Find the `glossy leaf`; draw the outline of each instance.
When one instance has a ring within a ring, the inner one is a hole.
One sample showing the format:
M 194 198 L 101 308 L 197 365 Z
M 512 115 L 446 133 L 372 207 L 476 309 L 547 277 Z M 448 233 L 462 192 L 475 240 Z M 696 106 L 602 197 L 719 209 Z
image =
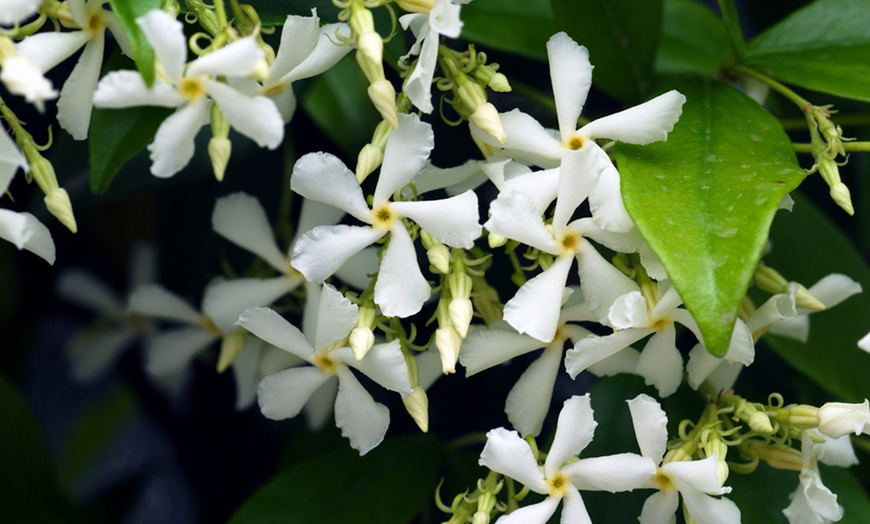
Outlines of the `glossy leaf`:
M 556 32 L 549 0 L 476 0 L 462 7 L 461 18 L 463 22 L 462 37 L 479 45 L 481 50 L 490 49 L 503 51 L 543 61 L 547 60 L 546 41 Z
M 673 74 L 698 74 L 712 77 L 718 73 L 720 65 L 730 57 L 728 39 L 724 26 L 718 16 L 704 5 L 692 0 L 665 0 L 664 7 L 663 33 L 655 63 L 656 73 Z
M 719 0 L 718 2 L 729 43 L 736 57 L 740 60 L 745 55 L 746 47 L 736 5 L 734 0 Z
M 698 81 L 679 87 L 687 99 L 682 116 L 667 141 L 644 146 L 618 145 L 616 150 L 625 205 L 641 233 L 662 261 L 675 287 L 700 326 L 707 349 L 720 357 L 727 350 L 737 313 L 757 262 L 765 245 L 770 224 L 783 197 L 803 180 L 804 172 L 798 165 L 789 140 L 776 119 L 756 103 L 724 84 Z
M 437 441 L 426 435 L 410 435 L 387 439 L 364 457 L 346 445 L 301 461 L 276 476 L 246 501 L 230 520 L 232 524 L 269 522 L 291 522 L 295 524 L 336 524 L 350 522 L 361 524 L 403 524 L 410 521 L 431 498 L 438 481 L 439 450 Z
M 607 94 L 623 102 L 637 102 L 645 97 L 651 85 L 653 65 L 662 32 L 663 0 L 551 0 L 556 28 L 565 31 L 580 44 L 589 48 L 590 59 L 595 68 L 592 83 Z
M 818 0 L 794 13 L 759 36 L 749 44 L 745 60 L 750 67 L 784 82 L 810 89 L 859 100 L 870 101 L 870 32 L 870 5 L 864 0 Z
M 828 311 L 818 312 L 810 316 L 810 332 L 807 344 L 771 334 L 765 335 L 762 340 L 773 348 L 781 358 L 812 379 L 821 387 L 843 401 L 860 402 L 870 397 L 870 383 L 867 379 L 867 371 L 870 367 L 870 355 L 857 348 L 857 341 L 870 330 L 870 319 L 867 314 L 870 310 L 870 270 L 861 256 L 837 226 L 807 200 L 796 193 L 794 211 L 778 217 L 771 231 L 772 250 L 765 258 L 765 262 L 776 269 L 788 279 L 798 281 L 809 287 L 828 273 L 842 273 L 859 282 L 865 291 Z M 820 185 L 822 181 L 812 181 Z
M 154 52 L 135 20 L 149 11 L 155 9 L 161 9 L 162 0 L 138 0 L 134 2 L 127 0 L 109 0 L 110 5 L 123 30 L 129 41 L 135 63 L 146 85 L 151 86 L 155 77 Z

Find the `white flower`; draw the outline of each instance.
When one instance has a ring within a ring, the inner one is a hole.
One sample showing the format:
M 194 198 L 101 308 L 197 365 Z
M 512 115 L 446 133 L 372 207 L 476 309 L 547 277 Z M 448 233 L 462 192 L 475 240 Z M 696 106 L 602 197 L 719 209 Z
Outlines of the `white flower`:
M 651 495 L 644 504 L 640 518 L 640 524 L 654 524 L 674 522 L 674 516 L 678 508 L 680 495 L 690 515 L 699 524 L 738 524 L 740 520 L 740 511 L 734 503 L 726 498 L 715 498 L 710 495 L 722 495 L 730 492 L 732 488 L 720 486 L 716 463 L 718 458 L 714 455 L 701 460 L 669 462 L 662 464 L 667 444 L 667 417 L 657 401 L 644 394 L 628 401 L 635 433 L 642 455 L 652 460 L 658 466 L 648 479 L 646 487 L 659 489 L 658 493 Z
M 817 462 L 829 463 L 833 455 L 835 464 L 845 467 L 858 463 L 847 437 L 827 440 L 824 444 L 815 445 L 806 430 L 802 434 L 802 467 L 799 478 L 799 484 L 796 490 L 790 495 L 791 503 L 783 512 L 788 519 L 790 524 L 826 524 L 838 521 L 843 517 L 843 509 L 837 502 L 837 496 L 833 493 L 823 484 Z
M 408 60 L 411 55 L 419 55 L 418 63 L 404 83 L 403 90 L 415 106 L 425 113 L 431 113 L 434 108 L 431 102 L 431 87 L 437 60 L 439 43 L 442 35 L 451 38 L 459 38 L 461 31 L 462 23 L 459 17 L 461 8 L 459 4 L 467 2 L 453 2 L 449 0 L 435 0 L 431 11 L 427 14 L 410 14 L 400 17 L 400 22 L 405 30 L 410 28 L 417 40 L 402 60 Z
M 283 25 L 280 45 L 275 60 L 269 69 L 268 76 L 262 87 L 262 93 L 269 96 L 277 105 L 285 122 L 289 122 L 296 108 L 296 99 L 291 86 L 293 82 L 321 74 L 334 65 L 351 50 L 351 46 L 341 44 L 337 37 L 350 39 L 350 31 L 347 24 L 327 24 L 320 28 L 320 20 L 316 14 L 316 10 L 312 10 L 312 16 L 308 17 L 289 15 Z
M 5 25 L 13 25 L 36 13 L 37 10 L 41 4 L 43 0 L 3 0 L 2 5 L 2 9 L 0 9 L 0 24 Z
M 761 319 L 756 313 L 747 323 L 754 333 L 764 328 L 770 333 L 794 339 L 806 343 L 809 333 L 809 315 L 818 311 L 799 307 L 796 302 L 795 295 L 797 291 L 795 283 L 789 287 L 789 293 L 783 295 L 789 298 L 794 312 L 788 311 L 779 318 L 775 314 Z M 807 290 L 811 296 L 816 299 L 828 309 L 834 307 L 850 297 L 862 291 L 861 284 L 845 275 L 833 273 L 826 276 L 817 282 Z M 757 323 L 757 326 L 751 325 L 750 321 Z
M 44 77 L 42 72 L 29 60 L 25 57 L 17 53 L 3 58 L 0 71 L 0 80 L 12 94 L 23 96 L 27 102 L 32 103 L 40 112 L 44 111 L 44 102 L 55 98 L 59 95 L 49 80 Z
M 310 280 L 318 284 L 330 276 L 355 253 L 390 233 L 389 243 L 380 265 L 374 292 L 375 301 L 387 316 L 407 317 L 419 311 L 430 293 L 430 288 L 419 267 L 412 241 L 402 221 L 406 217 L 413 220 L 435 238 L 449 246 L 469 248 L 482 231 L 478 222 L 477 199 L 472 191 L 443 200 L 391 202 L 390 197 L 409 182 L 421 169 L 433 146 L 434 138 L 430 125 L 419 121 L 417 115 L 399 115 L 399 128 L 391 132 L 386 146 L 383 163 L 370 209 L 354 174 L 334 156 L 323 153 L 307 154 L 296 163 L 291 180 L 291 188 L 304 197 L 336 206 L 369 226 L 365 227 L 341 225 L 316 227 L 298 239 L 291 257 L 292 266 Z
M 296 365 L 304 364 L 303 360 L 254 336 L 247 336 L 245 340 L 245 344 L 243 350 L 233 362 L 231 366 L 236 386 L 236 398 L 235 409 L 240 410 L 248 409 L 256 400 L 258 384 L 264 377 Z
M 685 97 L 677 91 L 671 91 L 642 104 L 592 122 L 577 130 L 576 125 L 592 82 L 592 68 L 586 48 L 577 44 L 566 33 L 556 33 L 547 43 L 550 71 L 559 126 L 558 138 L 528 115 L 517 110 L 500 114 L 502 126 L 507 136 L 507 142 L 501 143 L 472 126 L 472 133 L 476 139 L 491 146 L 504 148 L 509 156 L 546 168 L 558 166 L 565 151 L 591 148 L 597 169 L 580 170 L 563 168 L 562 172 L 568 176 L 591 178 L 592 187 L 588 194 L 593 217 L 601 227 L 614 231 L 627 231 L 634 226 L 624 207 L 619 189 L 619 176 L 606 154 L 593 140 L 603 138 L 639 145 L 665 140 L 680 116 Z
M 208 122 L 211 100 L 215 103 L 234 129 L 255 141 L 259 146 L 274 149 L 283 141 L 283 120 L 274 102 L 263 96 L 250 97 L 215 79 L 218 75 L 233 78 L 256 73 L 263 60 L 263 53 L 252 37 L 240 39 L 214 52 L 196 59 L 185 67 L 187 47 L 182 24 L 163 11 L 154 10 L 136 20 L 160 60 L 166 78 L 156 80 L 151 88 L 147 87 L 137 71 L 118 71 L 110 73 L 101 80 L 94 95 L 94 102 L 97 107 L 120 108 L 147 105 L 179 108 L 176 112 L 165 120 L 158 129 L 153 142 L 148 146 L 153 163 L 150 171 L 157 177 L 170 177 L 182 169 L 193 156 L 195 136 L 201 127 Z
M 564 501 L 561 518 L 563 523 L 589 523 L 590 519 L 578 490 L 629 491 L 639 487 L 655 474 L 655 466 L 650 459 L 631 453 L 625 453 L 603 457 L 587 458 L 565 463 L 580 453 L 591 442 L 596 425 L 588 394 L 567 399 L 559 416 L 553 443 L 541 471 L 528 443 L 514 431 L 498 428 L 487 432 L 487 441 L 479 461 L 480 465 L 518 481 L 533 491 L 548 496 L 543 502 L 523 507 L 499 518 L 496 524 L 544 524 L 555 512 L 560 501 Z
M 93 96 L 97 86 L 104 53 L 105 39 L 105 28 L 109 29 L 127 56 L 131 54 L 125 34 L 113 13 L 103 9 L 104 0 L 69 0 L 69 6 L 71 17 L 81 30 L 72 32 L 44 32 L 29 36 L 16 46 L 18 53 L 25 57 L 42 72 L 48 71 L 84 47 L 83 53 L 64 84 L 60 94 L 57 116 L 58 122 L 75 140 L 82 140 L 87 137 L 93 102 Z
M 818 412 L 819 424 L 818 428 L 819 432 L 833 438 L 838 438 L 851 433 L 856 435 L 865 434 L 870 434 L 870 402 L 866 399 L 860 404 L 830 402 L 821 406 Z
M 339 344 L 356 324 L 359 316 L 358 307 L 329 285 L 324 284 L 312 333 L 306 330 L 306 335 L 272 310 L 265 308 L 248 308 L 240 318 L 238 324 L 265 341 L 299 357 L 314 365 L 288 369 L 265 377 L 257 388 L 261 411 L 266 417 L 277 420 L 296 416 L 316 393 L 334 391 L 327 383 L 337 377 L 338 391 L 335 397 L 335 412 L 336 424 L 350 441 L 352 447 L 363 455 L 378 445 L 384 437 L 389 424 L 389 410 L 384 406 L 374 401 L 349 369 L 354 367 L 385 388 L 407 395 L 412 393 L 405 361 L 398 340 L 384 344 L 376 344 L 360 362 L 356 360 L 350 347 Z

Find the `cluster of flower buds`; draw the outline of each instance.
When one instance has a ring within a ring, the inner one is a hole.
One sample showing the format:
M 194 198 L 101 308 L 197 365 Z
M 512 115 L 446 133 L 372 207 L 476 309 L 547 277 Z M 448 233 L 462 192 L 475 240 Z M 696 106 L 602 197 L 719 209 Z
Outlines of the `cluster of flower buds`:
M 841 180 L 838 167 L 847 161 L 843 142 L 851 140 L 842 136 L 842 129 L 831 121 L 830 116 L 834 111 L 830 110 L 831 106 L 811 106 L 805 109 L 805 113 L 811 138 L 811 152 L 814 158 L 815 162 L 809 171 L 811 173 L 818 171 L 830 189 L 830 195 L 834 202 L 850 215 L 854 215 L 854 210 L 849 189 Z M 837 157 L 844 157 L 844 161 L 838 162 Z

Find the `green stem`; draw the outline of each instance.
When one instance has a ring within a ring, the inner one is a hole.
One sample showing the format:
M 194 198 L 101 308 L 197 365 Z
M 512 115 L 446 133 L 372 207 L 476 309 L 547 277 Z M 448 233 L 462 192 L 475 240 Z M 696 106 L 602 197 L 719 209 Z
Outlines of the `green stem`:
M 842 115 L 836 114 L 836 124 L 843 126 L 865 126 L 870 125 L 870 114 L 860 114 Z M 801 117 L 799 118 L 791 118 L 779 120 L 784 130 L 798 130 L 805 129 L 807 125 L 806 118 Z
M 845 152 L 870 152 L 870 141 L 864 141 L 860 142 L 843 142 L 842 145 Z M 812 144 L 806 143 L 793 143 L 794 150 L 799 153 L 812 153 Z
M 737 66 L 737 71 L 760 81 L 789 99 L 799 107 L 803 112 L 810 108 L 812 104 L 789 88 L 773 79 L 750 68 L 743 66 Z
M 214 6 L 220 27 L 224 28 L 228 26 L 228 20 L 226 15 L 226 11 L 224 3 L 224 0 L 214 0 Z

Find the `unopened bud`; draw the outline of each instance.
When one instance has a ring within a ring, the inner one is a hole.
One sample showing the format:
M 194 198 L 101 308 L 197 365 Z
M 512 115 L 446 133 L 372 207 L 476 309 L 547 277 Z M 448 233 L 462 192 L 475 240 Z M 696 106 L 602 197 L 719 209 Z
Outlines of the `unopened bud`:
M 382 79 L 374 82 L 369 86 L 367 92 L 374 105 L 385 121 L 394 129 L 398 129 L 398 122 L 396 106 L 396 93 L 392 84 L 387 79 Z
M 763 263 L 759 262 L 753 275 L 753 279 L 756 286 L 761 289 L 770 293 L 788 293 L 788 282 L 779 272 Z
M 502 246 L 506 244 L 508 240 L 506 237 L 490 232 L 488 235 L 488 244 L 490 248 L 494 249 Z
M 420 429 L 424 433 L 428 432 L 428 397 L 425 391 L 419 385 L 414 387 L 412 393 L 401 398 L 406 409 Z
M 453 269 L 448 278 L 448 284 L 451 295 L 455 298 L 467 298 L 470 296 L 473 283 L 471 277 L 466 273 L 464 263 L 459 258 L 454 262 Z
M 471 115 L 470 120 L 480 129 L 497 140 L 498 142 L 504 144 L 507 140 L 507 136 L 502 126 L 497 109 L 489 102 L 478 106 Z
M 447 274 L 450 268 L 450 253 L 448 248 L 443 244 L 440 243 L 432 245 L 426 252 L 428 260 L 435 272 L 443 274 Z
M 450 321 L 453 326 L 459 335 L 463 340 L 467 335 L 468 331 L 473 315 L 473 308 L 471 300 L 467 298 L 454 298 L 449 302 L 448 310 Z
M 241 330 L 237 330 L 232 333 L 225 335 L 222 339 L 220 352 L 217 367 L 218 374 L 224 372 L 235 360 L 239 356 L 243 350 L 245 345 L 245 331 Z
M 751 429 L 761 434 L 768 435 L 773 434 L 774 430 L 769 418 L 764 412 L 758 411 L 749 416 L 748 424 Z
M 459 355 L 462 339 L 457 331 L 452 326 L 448 325 L 439 327 L 436 331 L 435 336 L 435 344 L 441 357 L 442 367 L 443 374 L 450 374 L 455 372 L 455 366 Z
M 798 284 L 798 286 L 795 295 L 795 303 L 798 307 L 818 311 L 826 310 L 826 306 L 809 292 L 803 285 Z
M 801 453 L 795 449 L 779 444 L 770 444 L 749 440 L 744 443 L 744 445 L 750 445 L 751 449 L 750 453 L 769 464 L 770 466 L 778 469 L 794 471 L 801 471 L 803 466 Z
M 66 227 L 73 233 L 77 233 L 77 225 L 69 196 L 66 190 L 58 187 L 47 194 L 43 200 L 49 212 L 54 216 Z
M 854 215 L 854 210 L 849 189 L 842 183 L 837 162 L 832 159 L 822 156 L 821 158 L 817 157 L 818 167 L 818 171 L 830 188 L 830 195 L 834 202 L 850 215 Z
M 846 185 L 841 182 L 830 187 L 830 195 L 834 202 L 845 211 L 849 216 L 854 215 L 854 209 L 851 198 L 850 191 Z
M 487 159 L 491 157 L 501 149 L 486 143 L 482 142 L 475 137 L 473 132 L 471 136 L 473 142 L 478 148 L 482 155 Z
M 407 12 L 428 14 L 434 6 L 435 0 L 394 0 L 397 5 Z
M 496 92 L 511 92 L 512 89 L 507 78 L 504 74 L 500 73 L 496 73 L 491 76 L 487 85 L 491 89 Z
M 349 337 L 349 344 L 357 361 L 361 361 L 373 346 L 375 339 L 374 334 L 370 328 L 357 326 L 351 331 Z
M 809 405 L 791 405 L 786 407 L 776 409 L 774 412 L 774 419 L 782 423 L 786 423 L 793 426 L 798 429 L 807 429 L 816 428 L 819 424 L 819 408 Z
M 226 168 L 231 155 L 232 147 L 232 143 L 228 138 L 220 137 L 212 137 L 209 142 L 208 147 L 208 152 L 212 165 L 215 177 L 219 182 L 223 180 Z
M 355 175 L 360 184 L 376 169 L 380 166 L 383 160 L 383 149 L 369 143 L 362 148 L 358 156 Z

